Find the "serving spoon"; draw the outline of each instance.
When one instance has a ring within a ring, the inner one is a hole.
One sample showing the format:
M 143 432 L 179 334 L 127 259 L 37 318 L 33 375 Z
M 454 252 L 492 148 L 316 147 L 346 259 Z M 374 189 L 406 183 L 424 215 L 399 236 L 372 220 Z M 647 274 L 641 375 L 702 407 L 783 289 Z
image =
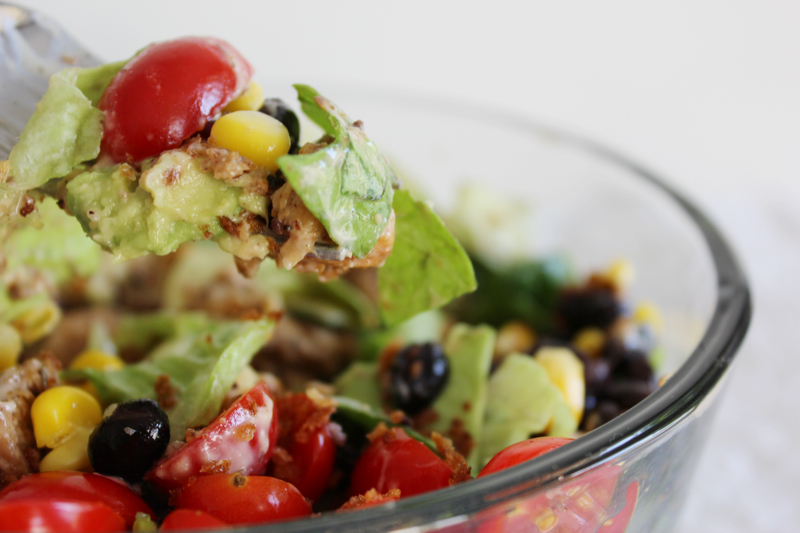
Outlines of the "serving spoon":
M 0 1 L 0 160 L 7 159 L 26 124 L 47 89 L 50 76 L 67 67 L 90 67 L 99 65 L 103 62 L 83 47 L 53 20 L 40 13 Z M 351 256 L 350 250 L 324 242 L 317 242 L 310 255 L 322 260 L 341 261 Z M 260 233 L 281 245 L 288 240 L 287 236 L 278 234 L 267 228 Z

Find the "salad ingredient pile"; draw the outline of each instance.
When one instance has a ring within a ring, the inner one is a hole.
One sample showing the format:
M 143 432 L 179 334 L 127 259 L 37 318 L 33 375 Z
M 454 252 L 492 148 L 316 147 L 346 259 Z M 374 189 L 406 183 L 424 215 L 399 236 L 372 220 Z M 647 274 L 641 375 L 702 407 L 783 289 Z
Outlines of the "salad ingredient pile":
M 460 206 L 445 220 L 405 190 L 363 127 L 309 85 L 295 85 L 301 109 L 323 132 L 316 141 L 302 143 L 299 117 L 283 101 L 265 98 L 248 62 L 230 45 L 217 39 L 192 37 L 147 46 L 129 60 L 89 69 L 70 68 L 56 75 L 8 160 L 0 164 L 0 531 L 93 531 L 183 529 L 257 523 L 359 509 L 441 489 L 496 473 L 556 448 L 616 417 L 655 389 L 660 317 L 652 304 L 631 305 L 625 300 L 631 266 L 623 261 L 582 280 L 563 257 L 498 262 L 476 222 L 491 208 L 489 197 L 465 188 Z M 607 504 L 618 480 L 612 470 L 569 494 Z M 609 516 L 566 504 L 570 519 L 598 529 Z

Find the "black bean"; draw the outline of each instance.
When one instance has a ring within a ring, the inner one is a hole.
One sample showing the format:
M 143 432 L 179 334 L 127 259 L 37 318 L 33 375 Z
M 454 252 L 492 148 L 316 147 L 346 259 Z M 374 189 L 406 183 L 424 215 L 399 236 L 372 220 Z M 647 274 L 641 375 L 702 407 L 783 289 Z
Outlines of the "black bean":
M 572 337 L 575 333 L 587 327 L 596 327 L 604 329 L 612 325 L 620 315 L 621 307 L 616 295 L 612 288 L 601 286 L 590 286 L 578 288 L 571 288 L 563 290 L 556 305 L 556 317 L 563 334 L 567 337 Z
M 599 427 L 618 416 L 623 412 L 619 405 L 612 401 L 605 400 L 601 402 L 584 417 L 583 429 L 586 431 L 590 431 Z
M 266 99 L 259 111 L 268 115 L 280 121 L 288 130 L 291 142 L 290 153 L 296 153 L 298 146 L 300 134 L 300 124 L 296 114 L 281 100 L 276 98 Z
M 148 399 L 141 399 L 122 403 L 117 406 L 110 416 L 104 419 L 92 433 L 89 443 L 89 459 L 95 471 L 102 474 L 119 477 L 131 482 L 139 481 L 155 462 L 163 455 L 170 440 L 169 418 L 156 402 Z
M 653 370 L 649 362 L 648 357 L 644 353 L 637 350 L 632 350 L 626 352 L 623 358 L 615 368 L 614 375 L 618 377 L 631 379 L 639 381 L 652 382 L 654 378 Z
M 440 345 L 432 343 L 427 343 L 408 346 L 396 354 L 389 369 L 390 395 L 396 407 L 411 415 L 415 415 L 431 405 L 447 383 L 449 376 L 449 362 Z
M 611 374 L 611 366 L 607 359 L 597 358 L 586 358 L 584 361 L 584 377 L 587 391 L 601 391 L 610 380 Z

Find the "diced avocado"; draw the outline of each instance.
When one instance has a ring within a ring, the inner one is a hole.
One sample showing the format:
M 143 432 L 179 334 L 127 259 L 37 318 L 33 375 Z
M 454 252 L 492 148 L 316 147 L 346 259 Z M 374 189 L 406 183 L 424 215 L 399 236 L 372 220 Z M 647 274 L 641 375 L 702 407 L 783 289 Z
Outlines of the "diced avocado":
M 215 236 L 223 232 L 218 217 L 227 217 L 234 221 L 238 220 L 242 212 L 241 200 L 249 196 L 242 188 L 230 186 L 202 168 L 202 161 L 178 150 L 162 153 L 153 166 L 144 171 L 138 179 L 129 166 L 119 166 L 82 173 L 70 180 L 67 186 L 67 203 L 87 234 L 121 261 L 149 253 L 163 255 L 175 251 L 181 243 Z
M 529 355 L 510 354 L 492 375 L 488 383 L 489 393 L 482 439 L 480 443 L 480 464 L 485 464 L 497 453 L 509 445 L 528 439 L 532 435 L 544 433 L 561 436 L 570 436 L 577 428 L 577 424 L 559 389 L 551 383 L 547 372 L 544 367 Z
M 450 375 L 447 385 L 432 406 L 439 418 L 430 426 L 435 431 L 446 434 L 457 420 L 463 423 L 463 427 L 473 438 L 476 444 L 483 440 L 483 424 L 487 403 L 488 381 L 496 335 L 495 330 L 487 326 L 470 326 L 463 324 L 457 324 L 452 328 L 445 341 L 443 347 L 450 364 Z M 475 473 L 478 469 L 479 449 L 477 445 L 466 458 Z
M 357 362 L 351 364 L 346 371 L 341 374 L 336 380 L 334 384 L 337 390 L 338 395 L 356 400 L 369 406 L 378 412 L 382 412 L 382 396 L 380 384 L 377 375 L 377 363 Z

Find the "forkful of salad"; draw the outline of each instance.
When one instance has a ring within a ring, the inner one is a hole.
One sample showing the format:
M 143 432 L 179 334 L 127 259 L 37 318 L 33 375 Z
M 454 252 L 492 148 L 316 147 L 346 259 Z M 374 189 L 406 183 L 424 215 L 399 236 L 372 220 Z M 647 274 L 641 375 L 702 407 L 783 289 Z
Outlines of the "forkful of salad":
M 261 87 L 252 80 L 253 67 L 235 48 L 223 40 L 207 37 L 188 37 L 148 45 L 129 59 L 89 68 L 70 67 L 56 72 L 6 160 L 0 162 L 0 220 L 9 225 L 36 219 L 36 204 L 49 196 L 79 221 L 87 236 L 120 261 L 148 254 L 167 255 L 186 242 L 211 239 L 232 256 L 243 275 L 253 275 L 261 261 L 270 258 L 283 268 L 315 273 L 324 282 L 355 268 L 379 268 L 378 291 L 385 323 L 396 323 L 430 307 L 438 307 L 475 287 L 475 278 L 466 253 L 427 205 L 400 188 L 399 180 L 373 142 L 365 135 L 362 121 L 352 121 L 339 107 L 307 85 L 295 85 L 302 111 L 325 132 L 320 139 L 300 145 L 299 119 L 287 104 L 277 99 L 265 99 Z M 9 103 L 2 101 L 1 124 Z M 17 31 L 4 23 L 3 33 Z

